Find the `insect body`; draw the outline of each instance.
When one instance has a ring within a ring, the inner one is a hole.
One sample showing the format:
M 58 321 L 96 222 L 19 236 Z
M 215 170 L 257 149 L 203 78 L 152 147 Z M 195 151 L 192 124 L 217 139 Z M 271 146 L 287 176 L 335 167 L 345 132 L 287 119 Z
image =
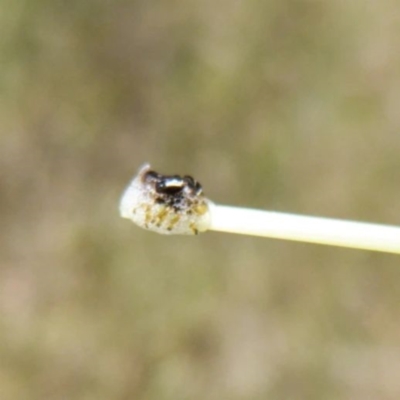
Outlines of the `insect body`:
M 166 176 L 161 178 L 158 182 L 156 182 L 155 188 L 158 193 L 163 194 L 170 195 L 174 195 L 178 194 L 182 192 L 186 185 L 186 183 L 183 178 L 182 178 L 178 176 L 172 176 L 170 177 Z

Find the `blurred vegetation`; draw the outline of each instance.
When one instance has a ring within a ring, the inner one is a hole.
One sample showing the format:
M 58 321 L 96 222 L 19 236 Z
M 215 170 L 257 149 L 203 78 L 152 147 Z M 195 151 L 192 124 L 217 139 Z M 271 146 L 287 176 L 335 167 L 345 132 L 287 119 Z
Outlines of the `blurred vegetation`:
M 400 141 L 400 4 L 394 0 L 371 1 L 285 0 L 256 1 L 92 0 L 0 0 L 0 358 L 0 399 L 154 400 L 219 399 L 400 399 L 400 290 L 400 260 L 397 256 L 213 233 L 192 237 L 163 237 L 141 230 L 119 218 L 117 209 L 120 193 L 138 167 L 147 160 L 163 173 L 190 173 L 200 180 L 209 196 L 217 202 L 400 225 L 399 199 Z

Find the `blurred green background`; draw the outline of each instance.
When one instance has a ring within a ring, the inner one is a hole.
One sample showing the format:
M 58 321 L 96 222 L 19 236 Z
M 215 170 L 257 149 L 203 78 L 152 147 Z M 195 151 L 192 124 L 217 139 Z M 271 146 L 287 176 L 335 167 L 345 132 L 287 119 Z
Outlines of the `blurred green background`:
M 191 174 L 200 181 L 209 197 L 220 203 L 400 225 L 400 3 L 396 0 L 268 0 L 224 0 L 218 1 L 130 0 L 0 0 L 0 399 L 156 400 L 285 399 L 400 399 L 400 257 L 392 255 L 208 232 L 197 237 L 165 237 L 141 230 L 118 216 L 119 197 L 138 167 L 147 160 L 159 172 Z

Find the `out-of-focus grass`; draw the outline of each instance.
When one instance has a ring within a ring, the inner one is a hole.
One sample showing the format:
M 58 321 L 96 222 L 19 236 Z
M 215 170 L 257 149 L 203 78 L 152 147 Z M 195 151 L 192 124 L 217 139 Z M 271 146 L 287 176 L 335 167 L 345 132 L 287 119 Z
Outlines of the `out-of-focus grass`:
M 216 2 L 140 1 L 1 1 L 0 23 L 0 397 L 6 399 L 266 399 L 397 399 L 400 395 L 399 260 L 396 256 L 210 233 L 194 237 L 162 237 L 138 229 L 118 217 L 117 206 L 121 190 L 141 163 L 149 160 L 159 171 L 194 174 L 214 201 L 311 214 L 400 224 L 398 172 L 400 168 L 400 7 L 396 1 L 224 1 Z

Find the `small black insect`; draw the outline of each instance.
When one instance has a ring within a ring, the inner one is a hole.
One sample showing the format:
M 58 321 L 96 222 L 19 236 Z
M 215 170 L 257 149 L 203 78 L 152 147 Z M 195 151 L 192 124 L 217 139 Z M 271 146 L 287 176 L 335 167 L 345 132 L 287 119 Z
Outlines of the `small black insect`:
M 186 184 L 185 180 L 179 176 L 177 175 L 173 175 L 175 176 L 164 176 L 155 183 L 155 188 L 158 193 L 163 194 L 172 195 L 176 195 L 182 192 Z
M 157 193 L 162 196 L 158 202 L 163 203 L 176 203 L 181 201 L 186 195 L 195 196 L 202 193 L 202 188 L 200 184 L 190 176 L 186 175 L 182 177 L 178 175 L 162 175 L 152 170 L 148 170 L 143 176 L 144 181 L 152 185 Z M 168 200 L 165 196 L 170 197 Z

